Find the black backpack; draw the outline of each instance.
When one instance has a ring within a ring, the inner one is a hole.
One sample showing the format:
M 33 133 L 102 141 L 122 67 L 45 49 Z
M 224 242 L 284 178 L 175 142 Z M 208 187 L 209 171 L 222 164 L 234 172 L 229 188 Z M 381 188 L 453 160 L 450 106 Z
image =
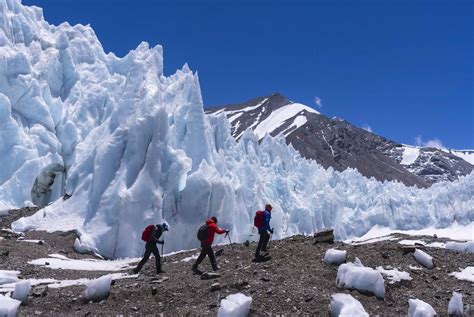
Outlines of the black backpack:
M 208 226 L 209 225 L 205 224 L 198 229 L 197 236 L 198 240 L 203 241 L 207 238 L 208 234 Z

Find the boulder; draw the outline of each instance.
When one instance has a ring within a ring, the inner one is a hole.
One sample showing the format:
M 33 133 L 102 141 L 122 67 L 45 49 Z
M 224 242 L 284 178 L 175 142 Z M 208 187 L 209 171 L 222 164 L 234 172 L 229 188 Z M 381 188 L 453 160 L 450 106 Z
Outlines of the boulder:
M 315 238 L 314 244 L 319 243 L 328 243 L 332 244 L 334 241 L 334 230 L 332 229 L 324 229 L 319 231 L 314 234 L 314 240 Z
M 201 277 L 202 280 L 206 280 L 210 279 L 219 278 L 221 275 L 219 273 L 213 272 L 206 272 L 202 274 Z

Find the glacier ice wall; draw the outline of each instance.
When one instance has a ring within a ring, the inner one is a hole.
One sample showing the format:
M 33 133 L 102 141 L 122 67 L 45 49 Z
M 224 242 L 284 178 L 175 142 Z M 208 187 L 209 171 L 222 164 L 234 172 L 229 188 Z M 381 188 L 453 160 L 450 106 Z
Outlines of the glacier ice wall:
M 254 212 L 268 202 L 275 206 L 272 222 L 277 238 L 299 233 L 309 234 L 323 227 L 334 227 L 338 238 L 363 235 L 375 224 L 402 229 L 415 229 L 433 225 L 443 227 L 455 222 L 466 224 L 474 220 L 474 175 L 467 176 L 454 183 L 433 185 L 428 191 L 407 187 L 398 183 L 381 183 L 364 177 L 354 170 L 347 170 L 341 173 L 325 169 L 313 162 L 304 159 L 280 137 L 267 137 L 259 144 L 256 135 L 247 131 L 238 143 L 231 137 L 229 125 L 224 115 L 205 116 L 198 78 L 186 65 L 171 76 L 163 76 L 163 52 L 160 46 L 150 48 L 145 42 L 122 58 L 104 52 L 92 29 L 88 26 L 63 24 L 55 27 L 44 21 L 41 8 L 22 6 L 18 0 L 0 0 L 0 154 L 0 209 L 27 205 L 36 179 L 47 166 L 64 166 L 65 191 L 73 196 L 67 200 L 59 199 L 30 217 L 20 219 L 12 225 L 15 230 L 78 230 L 79 237 L 74 244 L 77 250 L 98 252 L 109 258 L 139 255 L 143 250 L 141 231 L 147 224 L 167 221 L 172 229 L 166 233 L 165 252 L 199 246 L 194 233 L 207 216 L 216 215 L 222 227 L 231 228 L 234 241 L 256 240 L 256 232 L 252 225 Z

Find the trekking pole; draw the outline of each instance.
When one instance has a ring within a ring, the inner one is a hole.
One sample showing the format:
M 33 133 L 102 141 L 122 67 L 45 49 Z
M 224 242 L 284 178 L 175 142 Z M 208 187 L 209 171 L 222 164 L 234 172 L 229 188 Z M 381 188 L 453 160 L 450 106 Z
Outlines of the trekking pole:
M 227 232 L 226 235 L 229 239 L 230 244 L 233 251 L 234 251 L 233 245 L 231 240 L 229 232 Z
M 270 242 L 272 238 L 273 232 L 274 229 L 272 227 L 272 232 L 270 233 L 270 237 L 268 242 L 267 245 L 267 249 L 271 248 L 270 247 Z
M 161 254 L 162 260 L 162 264 L 164 261 L 164 244 L 165 238 L 164 240 L 165 232 L 163 232 L 163 244 L 161 246 L 162 250 Z

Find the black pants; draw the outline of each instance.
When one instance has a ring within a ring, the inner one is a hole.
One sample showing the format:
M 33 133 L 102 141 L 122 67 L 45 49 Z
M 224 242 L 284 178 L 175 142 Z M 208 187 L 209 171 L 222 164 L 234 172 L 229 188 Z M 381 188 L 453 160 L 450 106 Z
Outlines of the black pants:
M 267 245 L 270 238 L 270 234 L 266 231 L 258 234 L 260 234 L 260 236 L 259 241 L 257 247 L 255 255 L 255 257 L 259 257 L 260 255 L 260 251 L 267 251 Z
M 156 265 L 156 271 L 158 274 L 161 270 L 160 255 L 156 243 L 148 242 L 147 242 L 145 247 L 145 251 L 144 255 L 142 259 L 135 270 L 137 272 L 139 272 L 143 266 L 148 260 L 152 252 L 155 257 Z
M 201 244 L 201 252 L 194 265 L 192 266 L 195 268 L 203 261 L 207 254 L 208 258 L 209 257 L 213 270 L 215 270 L 217 269 L 217 265 L 214 253 L 211 245 L 203 244 Z

